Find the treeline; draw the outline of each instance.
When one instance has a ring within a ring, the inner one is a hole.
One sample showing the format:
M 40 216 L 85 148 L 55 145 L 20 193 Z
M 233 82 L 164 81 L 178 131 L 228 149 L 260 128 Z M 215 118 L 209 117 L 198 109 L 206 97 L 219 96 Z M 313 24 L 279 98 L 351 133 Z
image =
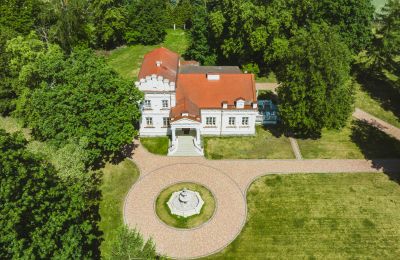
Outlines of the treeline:
M 158 44 L 164 40 L 167 28 L 173 28 L 173 25 L 190 28 L 191 22 L 192 5 L 190 0 L 173 1 L 165 0 L 48 0 L 8 0 L 0 2 L 0 26 L 10 29 L 10 33 L 26 35 L 32 31 L 36 31 L 42 41 L 59 44 L 63 50 L 70 52 L 74 46 L 82 46 L 99 49 L 111 49 L 124 44 Z
M 279 108 L 283 125 L 287 131 L 304 136 L 318 136 L 323 128 L 339 128 L 345 125 L 353 109 L 353 86 L 350 74 L 352 65 L 359 53 L 368 51 L 369 57 L 375 57 L 377 66 L 390 67 L 391 72 L 398 70 L 399 23 L 398 8 L 399 0 L 390 0 L 380 16 L 375 21 L 374 16 L 375 10 L 370 0 L 321 0 L 317 1 L 277 0 L 264 1 L 254 0 L 197 0 L 192 2 L 196 5 L 191 32 L 191 44 L 186 54 L 187 58 L 197 60 L 204 64 L 223 64 L 240 65 L 244 70 L 264 76 L 273 71 L 281 84 L 278 91 L 280 103 Z

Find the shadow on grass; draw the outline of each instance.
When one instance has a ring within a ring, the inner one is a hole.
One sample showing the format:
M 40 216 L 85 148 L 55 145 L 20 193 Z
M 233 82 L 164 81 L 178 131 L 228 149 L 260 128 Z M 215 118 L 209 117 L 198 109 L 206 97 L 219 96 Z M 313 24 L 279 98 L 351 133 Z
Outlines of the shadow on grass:
M 363 90 L 367 92 L 372 98 L 378 101 L 385 110 L 392 111 L 397 118 L 400 119 L 400 89 L 397 88 L 392 81 L 388 80 L 386 76 L 381 73 L 375 73 L 368 70 L 360 70 L 357 74 L 357 82 L 361 85 Z
M 366 121 L 362 120 L 355 120 L 353 123 L 351 137 L 352 141 L 359 147 L 365 158 L 371 160 L 373 165 L 377 169 L 382 169 L 390 178 L 400 184 L 400 160 L 400 141 L 388 135 L 382 131 L 378 125 L 372 125 Z

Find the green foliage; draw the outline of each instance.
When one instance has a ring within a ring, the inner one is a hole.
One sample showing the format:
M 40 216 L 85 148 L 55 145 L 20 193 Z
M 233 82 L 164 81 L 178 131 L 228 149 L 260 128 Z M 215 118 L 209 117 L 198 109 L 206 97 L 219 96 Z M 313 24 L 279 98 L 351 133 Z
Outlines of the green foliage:
M 59 145 L 64 144 L 71 138 L 84 139 L 88 141 L 87 148 L 90 152 L 90 164 L 99 159 L 108 159 L 118 155 L 123 146 L 130 143 L 136 132 L 134 127 L 140 115 L 138 103 L 141 99 L 141 93 L 133 86 L 131 81 L 122 79 L 105 63 L 104 59 L 98 57 L 88 50 L 75 50 L 70 57 L 65 58 L 56 51 L 53 53 L 49 47 L 46 54 L 41 56 L 31 64 L 32 70 L 24 78 L 26 82 L 34 82 L 34 90 L 18 101 L 19 107 L 16 113 L 32 128 L 34 136 L 40 140 L 53 140 Z
M 190 38 L 189 47 L 184 56 L 186 59 L 190 59 L 198 61 L 202 64 L 207 65 L 213 65 L 216 61 L 216 56 L 212 54 L 208 41 L 208 32 L 207 15 L 207 11 L 203 0 L 198 0 L 193 4 L 195 12 L 193 20 L 193 26 L 190 31 Z
M 118 259 L 122 260 L 135 258 L 150 259 L 156 259 L 157 257 L 155 249 L 155 245 L 151 239 L 144 241 L 143 237 L 134 229 L 132 231 L 125 226 L 122 226 L 116 230 L 117 234 L 116 239 L 113 244 L 112 256 L 108 259 Z
M 41 6 L 43 1 L 37 0 L 4 0 L 0 2 L 0 25 L 3 27 L 7 27 L 16 32 L 24 35 L 28 34 L 34 27 L 37 21 L 37 17 Z
M 128 10 L 128 27 L 130 27 L 126 30 L 125 37 L 127 43 L 132 44 L 137 44 L 139 43 L 147 45 L 162 43 L 165 38 L 167 26 L 166 4 L 166 0 L 135 0 L 130 3 Z
M 331 128 L 339 128 L 345 125 L 352 111 L 353 95 L 352 85 L 349 78 L 351 57 L 347 46 L 341 42 L 340 36 L 333 31 L 329 26 L 323 24 L 321 25 L 313 25 L 309 31 L 303 30 L 299 30 L 297 34 L 290 42 L 290 51 L 285 58 L 286 62 L 282 66 L 277 73 L 278 78 L 281 83 L 278 92 L 280 101 L 279 108 L 281 118 L 285 127 L 297 134 L 308 136 L 320 135 L 321 131 L 324 127 Z
M 0 129 L 0 201 L 1 205 L 0 212 L 0 224 L 2 231 L 0 238 L 0 259 L 17 259 L 21 258 L 38 259 L 52 258 L 65 259 L 89 259 L 98 257 L 99 233 L 97 227 L 98 187 L 96 175 L 89 175 L 71 178 L 67 180 L 61 179 L 54 167 L 39 157 L 35 156 L 26 149 L 26 142 L 20 134 L 9 135 Z

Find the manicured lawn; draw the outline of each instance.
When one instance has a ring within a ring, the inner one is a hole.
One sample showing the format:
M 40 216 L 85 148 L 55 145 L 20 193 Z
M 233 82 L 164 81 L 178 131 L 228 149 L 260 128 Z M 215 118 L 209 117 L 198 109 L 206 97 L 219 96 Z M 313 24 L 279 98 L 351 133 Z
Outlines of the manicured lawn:
M 273 176 L 268 176 L 258 179 L 250 188 L 247 195 L 248 209 L 247 223 L 241 233 L 232 244 L 220 253 L 208 258 L 213 259 L 383 259 L 398 259 L 400 252 L 400 188 L 399 184 L 389 179 L 385 174 L 369 173 L 357 173 L 353 174 L 309 174 Z
M 187 37 L 185 31 L 181 30 L 167 30 L 168 33 L 165 40 L 163 44 L 157 45 L 152 45 L 148 46 L 140 45 L 128 46 L 121 47 L 111 51 L 109 54 L 106 54 L 106 58 L 109 64 L 123 77 L 132 79 L 136 79 L 139 72 L 142 61 L 145 54 L 158 47 L 163 46 L 167 48 L 180 54 L 184 53 L 188 45 Z
M 140 138 L 140 141 L 143 146 L 150 152 L 154 154 L 163 155 L 168 155 L 169 139 L 168 137 L 150 137 L 148 138 Z
M 110 257 L 111 247 L 111 242 L 115 239 L 115 235 L 114 231 L 123 224 L 123 214 L 122 210 L 125 197 L 131 186 L 135 183 L 139 176 L 139 171 L 134 163 L 127 159 L 126 160 L 117 165 L 107 164 L 103 170 L 104 176 L 103 174 L 101 189 L 102 195 L 102 199 L 100 203 L 100 210 L 101 220 L 99 224 L 100 229 L 103 233 L 104 240 L 100 247 L 103 258 L 106 256 Z
M 355 120 L 346 127 L 340 130 L 323 130 L 321 138 L 315 139 L 297 139 L 303 158 L 308 159 L 360 159 L 367 158 L 371 159 L 384 158 L 400 158 L 400 142 L 377 129 L 364 122 Z
M 377 99 L 373 99 L 370 94 L 366 91 L 362 89 L 361 85 L 357 85 L 356 92 L 356 99 L 355 106 L 391 124 L 395 126 L 400 128 L 400 118 L 396 116 L 393 112 L 389 110 L 385 110 L 382 105 Z
M 213 196 L 211 192 L 203 186 L 198 184 L 192 183 L 179 183 L 169 187 L 161 192 L 156 201 L 156 212 L 158 216 L 162 221 L 168 225 L 178 228 L 188 229 L 197 227 L 206 222 L 213 216 L 215 209 L 215 201 Z M 196 215 L 186 218 L 171 214 L 167 203 L 174 192 L 183 190 L 185 188 L 194 191 L 198 191 L 204 202 L 204 204 L 201 210 L 200 214 Z
M 272 72 L 266 77 L 257 77 L 256 80 L 257 83 L 275 83 L 277 82 L 276 75 Z
M 294 156 L 289 139 L 282 135 L 274 136 L 271 130 L 267 130 L 257 125 L 257 132 L 256 136 L 242 137 L 205 137 L 204 140 L 205 154 L 207 158 L 212 159 L 289 159 L 294 158 Z

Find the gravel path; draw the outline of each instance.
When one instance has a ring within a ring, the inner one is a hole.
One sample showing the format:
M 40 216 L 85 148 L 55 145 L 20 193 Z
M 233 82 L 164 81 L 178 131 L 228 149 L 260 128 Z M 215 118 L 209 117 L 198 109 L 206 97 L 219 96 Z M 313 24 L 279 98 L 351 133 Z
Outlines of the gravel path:
M 400 172 L 400 160 L 269 160 L 208 160 L 202 157 L 169 157 L 152 155 L 139 145 L 131 159 L 139 166 L 141 176 L 137 183 L 132 187 L 126 198 L 124 208 L 124 221 L 131 227 L 136 227 L 146 238 L 152 237 L 156 244 L 158 252 L 174 258 L 195 258 L 212 254 L 221 250 L 235 239 L 244 225 L 246 218 L 246 190 L 254 180 L 263 175 L 270 174 L 311 173 L 366 172 Z M 157 195 L 166 187 L 176 183 L 185 181 L 194 182 L 201 184 L 210 189 L 215 196 L 217 207 L 215 214 L 210 221 L 196 229 L 190 230 L 179 230 L 167 226 L 159 220 L 155 213 L 154 206 Z
M 354 114 L 353 112 L 353 117 L 357 118 L 357 119 L 366 121 L 372 125 L 376 126 L 377 128 L 399 140 L 400 140 L 400 129 L 366 112 L 358 108 L 356 108 Z

